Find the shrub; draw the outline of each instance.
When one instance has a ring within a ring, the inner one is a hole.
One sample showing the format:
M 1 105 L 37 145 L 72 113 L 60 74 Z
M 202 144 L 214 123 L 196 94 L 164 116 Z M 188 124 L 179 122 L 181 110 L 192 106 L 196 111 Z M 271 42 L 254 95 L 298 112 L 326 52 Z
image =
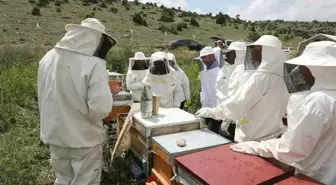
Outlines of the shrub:
M 109 11 L 115 13 L 119 12 L 118 11 L 118 9 L 117 8 L 111 7 Z
M 44 7 L 48 5 L 46 4 L 49 4 L 49 1 L 47 0 L 39 0 L 36 5 L 40 7 Z
M 144 6 L 142 6 L 142 9 L 145 10 L 147 8 Z
M 90 13 L 92 14 L 88 14 L 87 13 L 86 18 L 94 18 L 95 14 L 95 12 Z
M 234 28 L 235 29 L 239 29 L 239 28 L 235 23 Z
M 250 32 L 249 31 L 248 40 L 253 41 L 255 41 L 260 38 L 260 35 L 258 33 L 254 32 Z
M 102 8 L 107 8 L 106 4 L 103 2 L 100 4 L 101 9 Z
M 216 14 L 216 24 L 218 24 L 222 25 L 226 23 L 226 19 L 223 13 L 220 12 L 217 16 Z
M 69 0 L 63 0 L 63 3 L 69 3 Z
M 41 16 L 40 8 L 39 8 L 35 6 L 35 8 L 34 6 L 31 12 L 32 15 L 37 16 Z
M 54 4 L 56 6 L 61 6 L 61 2 L 58 0 L 56 0 Z
M 147 26 L 147 24 L 146 20 L 142 17 L 141 13 L 137 13 L 133 16 L 133 20 L 136 24 L 140 25 Z
M 200 27 L 199 23 L 197 21 L 193 16 L 190 21 L 190 23 L 191 25 L 196 27 Z
M 32 4 L 36 3 L 35 0 L 28 0 L 28 2 Z
M 56 12 L 61 12 L 61 8 L 59 6 L 57 9 L 56 7 Z
M 159 21 L 166 22 L 174 22 L 174 18 L 172 17 L 167 13 L 163 12 L 159 20 Z

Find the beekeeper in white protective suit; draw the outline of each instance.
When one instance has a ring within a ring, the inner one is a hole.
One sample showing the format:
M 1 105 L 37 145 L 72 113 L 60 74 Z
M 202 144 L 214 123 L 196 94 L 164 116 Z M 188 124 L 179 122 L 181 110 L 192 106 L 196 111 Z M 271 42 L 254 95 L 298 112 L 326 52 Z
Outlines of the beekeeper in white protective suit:
M 177 80 L 178 76 L 177 72 L 171 67 L 169 66 L 168 57 L 165 52 L 157 52 L 151 55 L 150 62 L 150 67 L 146 74 L 146 76 L 143 82 L 146 85 L 151 86 L 152 94 L 155 96 L 161 97 L 160 103 L 160 107 L 165 108 L 171 108 L 176 107 L 176 108 L 180 106 L 181 100 L 177 98 L 183 96 L 182 90 Z
M 145 77 L 149 67 L 149 58 L 145 57 L 144 53 L 140 52 L 136 52 L 134 57 L 129 59 L 129 66 L 126 78 L 126 83 L 127 89 L 131 91 L 133 101 L 139 103 L 140 101 L 142 92 L 144 87 L 143 82 L 142 82 Z
M 45 144 L 50 145 L 51 161 L 52 167 L 56 175 L 55 185 L 99 185 L 100 183 L 103 162 L 102 159 L 102 153 L 103 143 L 106 138 L 106 131 L 103 125 L 102 119 L 109 115 L 112 107 L 112 98 L 106 73 L 106 66 L 104 58 L 112 46 L 116 44 L 116 40 L 107 34 L 106 34 L 104 25 L 100 23 L 97 19 L 89 18 L 82 21 L 82 25 L 70 24 L 65 26 L 66 32 L 65 36 L 60 40 L 54 48 L 47 53 L 39 63 L 38 78 L 38 99 L 40 114 L 40 133 L 41 139 Z
M 175 55 L 171 53 L 167 53 L 169 64 L 178 74 L 177 78 L 182 89 L 183 93 L 184 94 L 177 94 L 181 96 L 182 97 L 175 97 L 179 99 L 180 99 L 181 103 L 180 105 L 180 109 L 182 109 L 186 106 L 187 107 L 189 107 L 191 103 L 190 98 L 190 85 L 189 80 L 187 76 L 183 70 L 179 67 L 176 61 Z
M 244 64 L 246 52 L 246 44 L 243 42 L 232 42 L 227 50 L 223 51 L 226 55 L 226 62 L 225 67 L 222 67 L 218 73 L 217 78 L 216 88 L 217 106 L 233 95 L 238 89 L 241 84 L 241 79 L 243 75 L 244 71 Z M 236 120 L 225 119 L 222 123 L 221 128 L 223 135 L 229 139 L 233 140 L 234 138 L 235 124 Z
M 279 136 L 283 131 L 282 117 L 285 113 L 289 95 L 283 77 L 285 54 L 281 49 L 282 45 L 279 39 L 273 36 L 265 35 L 261 37 L 254 43 L 248 46 L 246 54 L 245 69 L 242 80 L 242 84 L 238 89 L 235 94 L 226 100 L 218 106 L 214 108 L 203 108 L 196 112 L 196 116 L 200 117 L 211 118 L 218 120 L 223 120 L 227 119 L 238 120 L 236 123 L 235 138 L 235 142 L 253 141 L 262 140 Z
M 273 157 L 280 161 L 288 164 L 297 168 L 297 171 L 317 180 L 327 185 L 332 185 L 336 184 L 336 43 L 331 41 L 311 42 L 306 48 L 302 55 L 294 59 L 288 61 L 285 63 L 298 65 L 303 73 L 306 83 L 313 83 L 311 90 L 295 93 L 291 95 L 287 109 L 288 115 L 288 131 L 281 136 L 281 138 L 259 142 L 246 142 L 231 146 L 232 150 L 236 151 L 269 158 Z

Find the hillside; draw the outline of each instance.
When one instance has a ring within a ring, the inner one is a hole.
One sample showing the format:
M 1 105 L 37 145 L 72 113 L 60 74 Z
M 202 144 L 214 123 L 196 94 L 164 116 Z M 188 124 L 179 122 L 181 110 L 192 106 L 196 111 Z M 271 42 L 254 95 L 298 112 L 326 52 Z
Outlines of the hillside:
M 281 38 L 286 46 L 296 47 L 299 41 L 317 33 L 325 33 L 334 34 L 336 31 L 336 23 L 328 22 L 285 22 L 281 20 L 275 21 L 247 22 L 239 19 L 239 14 L 234 19 L 225 14 L 211 15 L 199 15 L 195 13 L 187 12 L 177 9 L 170 9 L 150 3 L 144 4 L 132 2 L 113 0 L 104 0 L 104 3 L 99 0 L 0 0 L 0 15 L 3 19 L 0 23 L 0 45 L 15 44 L 52 46 L 65 34 L 64 25 L 68 23 L 80 23 L 85 17 L 95 17 L 102 21 L 106 26 L 109 32 L 114 36 L 122 43 L 130 43 L 130 29 L 134 31 L 133 35 L 132 44 L 144 46 L 158 45 L 164 43 L 165 39 L 164 31 L 168 32 L 167 41 L 180 38 L 193 38 L 193 34 L 196 40 L 204 44 L 212 45 L 213 43 L 209 37 L 218 35 L 230 39 L 256 40 L 260 34 L 272 34 Z M 190 22 L 193 17 L 196 21 L 196 26 L 192 26 Z M 137 14 L 136 19 L 139 24 L 136 24 L 133 20 L 135 14 Z

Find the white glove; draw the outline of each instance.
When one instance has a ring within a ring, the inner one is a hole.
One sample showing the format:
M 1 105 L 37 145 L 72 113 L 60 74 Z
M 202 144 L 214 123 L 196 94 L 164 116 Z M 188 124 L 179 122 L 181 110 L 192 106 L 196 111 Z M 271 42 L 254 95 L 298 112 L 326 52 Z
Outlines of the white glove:
M 198 110 L 195 115 L 196 117 L 205 118 L 213 118 L 212 112 L 211 110 L 213 109 L 209 108 L 202 108 Z
M 255 155 L 259 156 L 258 152 L 257 151 L 260 143 L 258 142 L 252 141 L 248 141 L 250 142 L 244 142 L 233 145 L 230 146 L 230 149 L 237 152 L 244 153 L 251 155 Z

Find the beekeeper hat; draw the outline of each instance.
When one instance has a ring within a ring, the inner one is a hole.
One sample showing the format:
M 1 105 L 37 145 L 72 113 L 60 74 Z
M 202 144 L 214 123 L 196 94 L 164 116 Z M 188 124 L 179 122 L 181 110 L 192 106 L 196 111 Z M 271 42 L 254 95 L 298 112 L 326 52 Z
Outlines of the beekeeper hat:
M 223 50 L 223 53 L 227 53 L 234 50 L 242 51 L 246 51 L 246 49 L 247 45 L 243 42 L 237 41 L 233 42 L 232 42 L 228 48 L 229 49 Z
M 115 38 L 106 33 L 106 30 L 104 25 L 98 20 L 94 18 L 87 18 L 81 22 L 81 25 L 75 24 L 68 24 L 65 26 L 65 30 L 68 31 L 75 28 L 81 27 L 81 28 L 94 30 L 103 34 L 107 36 L 109 39 L 112 45 L 115 45 L 117 42 Z
M 280 40 L 276 37 L 271 35 L 264 35 L 260 37 L 257 41 L 253 43 L 248 45 L 249 46 L 256 46 L 254 45 L 266 46 L 277 49 L 277 50 L 281 50 L 282 52 L 282 44 Z
M 299 57 L 286 61 L 286 63 L 291 64 L 297 65 L 314 66 L 325 66 L 327 67 L 336 66 L 336 42 L 330 41 L 320 41 L 318 42 L 313 42 L 307 45 L 303 53 Z
M 142 52 L 136 52 L 134 56 L 135 57 L 130 58 L 130 60 L 149 60 L 150 58 L 149 57 L 145 57 L 145 54 Z
M 168 58 L 167 54 L 164 52 L 163 52 L 159 51 L 161 52 L 156 52 L 151 55 L 150 62 L 152 63 L 156 61 L 164 61 L 167 65 Z
M 215 52 L 212 48 L 213 47 L 208 46 L 206 47 L 204 47 L 200 52 L 200 57 L 211 55 L 216 53 Z

